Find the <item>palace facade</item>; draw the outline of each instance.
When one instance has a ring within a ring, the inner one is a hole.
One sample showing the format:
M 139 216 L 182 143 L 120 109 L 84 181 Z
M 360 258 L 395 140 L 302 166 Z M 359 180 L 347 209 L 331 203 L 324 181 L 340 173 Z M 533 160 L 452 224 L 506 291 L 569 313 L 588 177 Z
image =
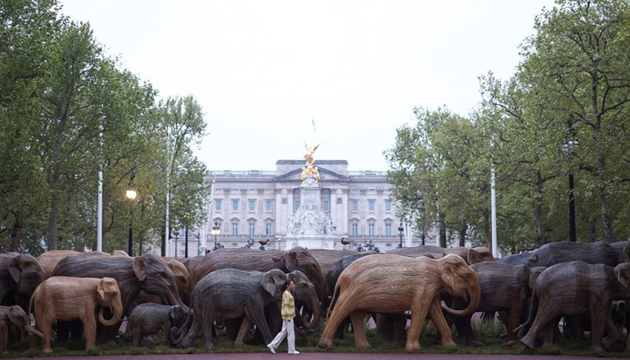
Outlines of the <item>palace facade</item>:
M 206 246 L 209 251 L 215 247 L 215 237 L 210 233 L 213 226 L 221 231 L 216 237 L 217 244 L 226 248 L 244 247 L 249 244 L 258 249 L 265 240 L 270 239 L 265 248 L 284 249 L 290 218 L 300 206 L 301 173 L 305 164 L 304 160 L 277 160 L 275 171 L 212 171 L 207 174 L 206 180 L 210 185 L 214 180 L 214 185 L 208 200 L 208 226 L 197 235 L 206 239 Z M 331 234 L 340 240 L 345 236 L 351 243 L 345 247 L 353 249 L 370 245 L 377 246 L 382 251 L 393 249 L 402 242 L 404 246 L 411 246 L 411 233 L 407 226 L 396 217 L 396 201 L 392 198 L 389 184 L 386 180 L 386 172 L 372 171 L 348 171 L 348 162 L 344 160 L 317 160 L 314 165 L 318 168 L 320 179 L 318 183 L 321 188 L 321 210 L 329 217 Z M 194 246 L 190 241 L 198 242 L 193 235 L 188 244 L 192 247 L 191 255 L 203 251 L 203 245 Z M 335 249 L 341 249 L 345 246 L 335 240 Z M 183 243 L 176 252 L 180 255 Z

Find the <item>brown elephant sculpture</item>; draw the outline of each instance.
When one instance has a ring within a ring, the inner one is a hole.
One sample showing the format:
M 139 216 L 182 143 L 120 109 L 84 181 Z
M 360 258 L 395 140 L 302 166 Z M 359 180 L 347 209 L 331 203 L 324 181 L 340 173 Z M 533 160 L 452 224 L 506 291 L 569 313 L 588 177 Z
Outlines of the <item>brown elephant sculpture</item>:
M 26 312 L 18 305 L 11 306 L 0 306 L 0 351 L 5 352 L 8 350 L 8 343 L 10 327 L 14 328 L 19 339 L 22 339 L 26 332 L 33 334 L 40 337 L 44 336 L 38 331 L 30 326 Z
M 38 287 L 33 295 L 30 307 L 34 305 L 34 312 L 37 328 L 43 335 L 42 351 L 46 353 L 52 352 L 51 345 L 51 330 L 53 322 L 58 319 L 67 321 L 76 320 L 81 320 L 86 338 L 86 350 L 95 346 L 96 336 L 96 316 L 98 308 L 98 321 L 105 326 L 112 326 L 119 322 L 123 314 L 123 308 L 120 289 L 115 279 L 111 278 L 79 278 L 60 276 L 55 276 L 46 280 Z M 111 309 L 113 317 L 107 321 L 104 316 L 105 307 Z
M 366 338 L 363 321 L 365 313 L 400 313 L 411 309 L 411 321 L 406 346 L 407 351 L 420 349 L 419 338 L 425 320 L 428 314 L 442 336 L 444 346 L 454 346 L 451 333 L 441 309 L 457 316 L 468 316 L 476 310 L 480 301 L 480 287 L 475 273 L 461 257 L 450 254 L 439 259 L 431 259 L 426 257 L 414 258 L 385 254 L 386 255 L 364 257 L 353 262 L 340 276 L 336 285 L 327 323 L 318 343 L 320 347 L 332 349 L 332 338 L 337 328 L 346 316 L 350 316 L 355 333 L 355 346 L 366 348 L 371 347 Z M 443 303 L 440 308 L 440 294 L 443 292 L 466 299 L 469 303 L 464 310 L 451 309 Z

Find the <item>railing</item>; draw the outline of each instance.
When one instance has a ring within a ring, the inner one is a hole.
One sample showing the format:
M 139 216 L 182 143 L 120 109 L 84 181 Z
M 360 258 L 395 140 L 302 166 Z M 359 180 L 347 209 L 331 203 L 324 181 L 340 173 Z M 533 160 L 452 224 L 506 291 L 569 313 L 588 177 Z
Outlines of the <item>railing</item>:
M 224 170 L 222 171 L 210 171 L 206 174 L 210 177 L 212 177 L 215 175 L 222 177 L 228 177 L 249 176 L 276 176 L 276 171 L 262 171 L 256 170 L 240 171 Z
M 353 177 L 384 177 L 387 175 L 387 171 L 372 171 L 366 170 L 364 171 L 350 171 L 348 172 L 348 176 Z

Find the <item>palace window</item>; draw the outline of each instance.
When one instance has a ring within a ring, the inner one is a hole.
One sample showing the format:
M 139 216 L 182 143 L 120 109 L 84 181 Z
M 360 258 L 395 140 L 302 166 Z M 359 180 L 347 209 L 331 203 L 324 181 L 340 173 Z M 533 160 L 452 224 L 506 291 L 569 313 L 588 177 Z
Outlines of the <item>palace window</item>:
M 216 199 L 215 202 L 215 209 L 217 212 L 222 211 L 222 200 L 220 199 Z
M 234 236 L 238 236 L 238 224 L 239 226 L 238 222 L 232 222 L 232 235 Z
M 250 212 L 254 212 L 256 207 L 256 200 L 250 199 L 249 202 L 249 210 Z
M 373 213 L 375 210 L 375 200 L 368 200 L 368 208 L 370 213 Z
M 351 235 L 354 236 L 358 236 L 358 224 L 356 223 L 352 223 L 351 226 Z
M 272 200 L 266 200 L 266 212 L 272 212 Z
M 237 199 L 232 199 L 232 211 L 237 212 L 239 209 L 239 200 Z

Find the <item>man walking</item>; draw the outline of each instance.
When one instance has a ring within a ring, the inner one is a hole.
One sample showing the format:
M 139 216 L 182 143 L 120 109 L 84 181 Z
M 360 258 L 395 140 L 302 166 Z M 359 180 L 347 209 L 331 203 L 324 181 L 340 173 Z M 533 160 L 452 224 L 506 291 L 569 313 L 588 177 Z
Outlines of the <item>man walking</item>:
M 295 336 L 293 318 L 296 316 L 295 309 L 294 299 L 291 293 L 294 287 L 294 283 L 291 281 L 286 281 L 281 288 L 283 291 L 281 311 L 281 315 L 283 319 L 283 323 L 281 331 L 276 336 L 267 346 L 271 353 L 276 353 L 275 349 L 279 346 L 287 335 L 288 347 L 288 354 L 296 355 L 301 353 L 295 349 Z

